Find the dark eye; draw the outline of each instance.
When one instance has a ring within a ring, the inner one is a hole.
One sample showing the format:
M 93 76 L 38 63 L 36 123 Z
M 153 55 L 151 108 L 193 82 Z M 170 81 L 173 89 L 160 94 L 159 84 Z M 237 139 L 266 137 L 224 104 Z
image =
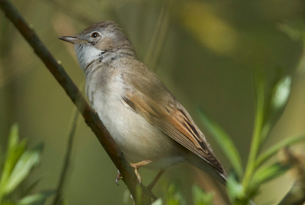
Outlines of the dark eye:
M 92 39 L 93 38 L 95 38 L 101 35 L 97 32 L 95 32 L 91 34 Z

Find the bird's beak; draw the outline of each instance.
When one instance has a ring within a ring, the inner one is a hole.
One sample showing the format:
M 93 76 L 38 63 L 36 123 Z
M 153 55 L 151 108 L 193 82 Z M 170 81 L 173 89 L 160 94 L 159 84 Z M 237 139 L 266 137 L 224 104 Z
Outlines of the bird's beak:
M 79 39 L 78 37 L 74 36 L 61 36 L 63 37 L 59 37 L 59 39 L 73 44 L 81 44 L 88 43 L 88 41 Z

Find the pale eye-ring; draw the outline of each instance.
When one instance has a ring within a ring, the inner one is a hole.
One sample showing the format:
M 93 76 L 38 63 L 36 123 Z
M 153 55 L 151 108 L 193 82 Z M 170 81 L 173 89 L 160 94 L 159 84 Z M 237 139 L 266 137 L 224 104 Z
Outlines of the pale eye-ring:
M 97 32 L 93 32 L 91 35 L 92 38 L 95 38 L 100 36 L 101 35 Z

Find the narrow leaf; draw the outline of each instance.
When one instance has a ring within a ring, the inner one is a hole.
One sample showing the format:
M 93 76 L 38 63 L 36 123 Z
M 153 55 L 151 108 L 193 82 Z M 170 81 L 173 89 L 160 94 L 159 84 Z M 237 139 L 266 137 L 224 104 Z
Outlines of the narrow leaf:
M 16 124 L 14 124 L 11 128 L 11 129 L 8 140 L 8 148 L 6 152 L 6 154 L 4 166 L 3 171 L 1 177 L 0 188 L 0 192 L 6 182 L 15 164 L 20 156 L 16 152 L 16 148 L 18 143 L 19 137 L 18 125 Z
M 229 196 L 231 199 L 232 200 L 239 198 L 243 198 L 244 194 L 244 189 L 242 185 L 236 180 L 234 175 L 230 174 L 227 179 L 227 183 L 226 186 Z
M 4 194 L 5 194 L 6 186 L 8 180 L 17 162 L 21 156 L 24 152 L 27 144 L 27 140 L 25 139 L 18 143 L 19 136 L 18 135 L 18 127 L 16 124 L 11 128 L 10 137 L 9 135 L 8 149 L 6 153 L 5 159 L 1 175 L 0 184 L 0 198 L 3 198 Z
M 258 67 L 255 71 L 255 79 L 254 79 L 256 98 L 256 104 L 255 123 L 253 133 L 252 141 L 251 143 L 251 147 L 249 159 L 250 163 L 253 163 L 255 158 L 257 157 L 257 152 L 258 154 L 259 147 L 261 140 L 261 136 L 264 124 L 265 114 L 264 110 L 265 108 L 265 81 L 266 81 L 265 77 L 265 73 L 264 73 L 262 68 Z
M 48 197 L 54 194 L 56 192 L 52 190 L 53 191 L 44 191 L 40 193 L 34 195 L 28 196 L 25 197 L 18 202 L 18 205 L 43 205 Z
M 255 71 L 255 79 L 254 79 L 256 98 L 256 106 L 255 121 L 253 133 L 250 150 L 248 162 L 242 184 L 243 184 L 246 190 L 248 187 L 254 171 L 255 163 L 260 147 L 261 143 L 261 137 L 264 121 L 265 115 L 264 111 L 265 105 L 265 78 L 263 70 L 260 66 Z
M 251 185 L 254 189 L 257 187 L 258 187 L 264 183 L 265 183 L 283 174 L 290 169 L 290 166 L 288 165 L 284 165 L 280 163 L 277 162 L 268 166 L 265 166 L 255 172 Z
M 5 185 L 11 174 L 11 173 L 19 159 L 24 152 L 25 150 L 26 144 L 26 140 L 25 140 L 16 147 L 15 147 L 14 151 L 10 153 L 6 153 L 8 154 L 6 158 L 2 175 L 1 180 L 0 187 L 6 186 Z
M 305 141 L 305 135 L 300 135 L 302 136 L 289 137 L 286 139 L 282 141 L 271 147 L 258 157 L 257 161 L 256 162 L 256 168 L 260 167 L 260 166 L 276 154 L 277 154 L 279 150 L 287 146 L 291 146 L 299 142 Z
M 207 117 L 200 107 L 198 107 L 198 111 L 201 121 L 212 135 L 215 140 L 221 148 L 224 153 L 227 157 L 227 158 L 230 162 L 233 168 L 239 177 L 241 177 L 243 173 L 242 164 L 240 156 L 234 144 L 228 134 L 217 124 Z
M 14 124 L 11 128 L 10 135 L 9 134 L 8 150 L 7 152 L 10 152 L 14 150 L 14 149 L 17 145 L 19 138 L 19 131 L 18 124 Z
M 287 77 L 282 78 L 276 85 L 273 93 L 272 94 L 271 105 L 274 110 L 278 110 L 282 108 L 287 103 L 289 95 L 290 95 L 291 81 L 291 77 L 289 76 L 285 76 Z
M 153 205 L 162 205 L 163 203 L 161 198 L 158 199 L 151 204 Z
M 44 145 L 40 144 L 39 145 L 29 150 L 25 151 L 21 157 L 20 158 L 13 170 L 7 182 L 6 187 L 4 191 L 7 194 L 14 190 L 28 175 L 33 166 L 34 166 L 38 164 L 43 146 Z
M 262 136 L 262 143 L 266 140 L 271 130 L 275 124 L 282 114 L 287 103 L 290 94 L 291 86 L 291 77 L 289 76 L 282 77 L 280 76 L 274 83 L 271 90 L 270 94 L 266 103 L 267 106 L 265 110 L 266 115 L 265 118 Z

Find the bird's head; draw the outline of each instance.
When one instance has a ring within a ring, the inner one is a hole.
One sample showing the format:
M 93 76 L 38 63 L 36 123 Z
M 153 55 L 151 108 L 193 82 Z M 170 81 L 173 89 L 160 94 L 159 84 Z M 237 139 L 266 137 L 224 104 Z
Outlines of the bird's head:
M 74 36 L 65 36 L 58 38 L 64 41 L 71 43 L 74 45 L 78 60 L 82 69 L 85 71 L 88 66 L 94 61 L 99 59 L 102 61 L 107 61 L 113 59 L 113 55 L 120 55 L 121 51 L 125 50 L 130 53 L 135 55 L 135 53 L 132 45 L 128 39 L 124 34 L 117 24 L 111 21 L 101 21 L 103 22 L 96 23 L 87 28 L 80 33 Z

